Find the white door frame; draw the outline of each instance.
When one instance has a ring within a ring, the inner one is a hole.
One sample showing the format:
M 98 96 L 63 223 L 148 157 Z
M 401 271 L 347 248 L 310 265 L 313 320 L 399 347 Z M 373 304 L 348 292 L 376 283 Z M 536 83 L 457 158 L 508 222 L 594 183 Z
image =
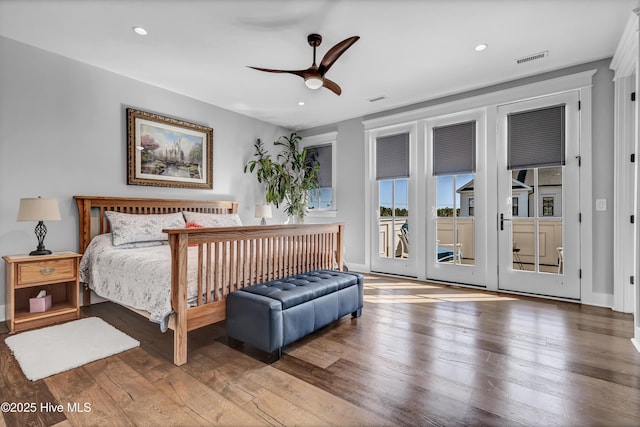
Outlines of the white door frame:
M 408 123 L 384 127 L 366 132 L 367 147 L 366 151 L 368 159 L 367 177 L 370 184 L 368 202 L 366 208 L 370 219 L 368 228 L 371 238 L 368 247 L 371 271 L 414 277 L 418 277 L 417 269 L 418 261 L 418 241 L 417 213 L 418 209 L 417 196 L 417 178 L 418 152 L 417 148 L 418 130 L 416 123 Z M 377 210 L 379 205 L 378 196 L 378 183 L 376 179 L 376 142 L 377 138 L 394 135 L 409 133 L 410 165 L 410 173 L 408 193 L 409 211 L 408 220 L 410 225 L 409 230 L 409 255 L 406 259 L 391 257 L 393 258 L 380 257 L 378 252 L 379 244 L 379 231 Z
M 636 223 L 640 218 L 640 172 L 637 164 L 640 160 L 640 110 L 637 98 L 634 103 L 630 97 L 632 92 L 637 92 L 640 87 L 640 45 L 638 29 L 640 25 L 640 9 L 634 9 L 630 16 L 611 63 L 610 67 L 614 72 L 614 124 L 615 148 L 614 160 L 615 164 L 614 187 L 615 192 L 614 243 L 614 282 L 613 309 L 634 313 L 634 337 L 631 341 L 640 352 L 640 301 L 639 264 L 636 258 L 640 252 L 640 227 L 630 224 L 630 216 L 634 214 Z M 635 163 L 631 163 L 630 158 L 631 153 L 636 155 Z M 633 184 L 628 186 L 630 176 Z M 633 276 L 635 285 L 630 284 Z

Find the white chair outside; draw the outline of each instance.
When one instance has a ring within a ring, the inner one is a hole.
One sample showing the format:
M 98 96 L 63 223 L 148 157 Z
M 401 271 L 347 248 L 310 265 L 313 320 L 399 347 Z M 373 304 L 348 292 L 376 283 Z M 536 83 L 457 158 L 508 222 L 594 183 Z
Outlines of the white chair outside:
M 556 250 L 558 254 L 558 274 L 561 274 L 563 269 L 563 247 L 557 247 Z

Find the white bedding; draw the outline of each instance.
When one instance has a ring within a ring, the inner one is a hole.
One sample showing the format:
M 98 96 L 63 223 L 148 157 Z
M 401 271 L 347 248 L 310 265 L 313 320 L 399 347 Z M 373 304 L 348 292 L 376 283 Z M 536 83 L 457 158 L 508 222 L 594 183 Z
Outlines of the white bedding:
M 143 244 L 124 249 L 113 246 L 111 234 L 103 234 L 95 237 L 86 250 L 80 263 L 80 281 L 87 284 L 97 295 L 120 304 L 148 312 L 152 321 L 160 324 L 161 330 L 166 332 L 169 316 L 172 312 L 171 301 L 171 257 L 169 244 L 159 244 L 155 245 Z M 197 293 L 197 252 L 189 255 L 188 276 L 188 301 L 193 301 Z M 190 247 L 189 251 L 197 251 L 197 247 Z

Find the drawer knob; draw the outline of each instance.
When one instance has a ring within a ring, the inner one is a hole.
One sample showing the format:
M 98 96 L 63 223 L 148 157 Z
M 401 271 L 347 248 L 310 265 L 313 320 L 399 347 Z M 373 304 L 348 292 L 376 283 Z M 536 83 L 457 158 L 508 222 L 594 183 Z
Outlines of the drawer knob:
M 40 270 L 41 274 L 45 275 L 49 275 L 53 273 L 55 270 L 55 268 L 51 267 L 41 267 Z

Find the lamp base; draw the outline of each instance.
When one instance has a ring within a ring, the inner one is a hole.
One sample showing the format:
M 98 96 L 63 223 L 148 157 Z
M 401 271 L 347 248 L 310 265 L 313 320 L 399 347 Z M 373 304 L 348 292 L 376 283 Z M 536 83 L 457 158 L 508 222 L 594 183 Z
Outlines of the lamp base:
M 38 240 L 38 244 L 37 249 L 28 254 L 32 256 L 37 255 L 50 255 L 52 252 L 46 249 L 44 245 L 44 239 L 46 235 L 47 229 L 43 221 L 39 221 L 35 228 L 35 233 Z
M 30 256 L 41 255 L 48 255 L 52 254 L 52 251 L 45 249 L 38 249 L 29 253 Z

